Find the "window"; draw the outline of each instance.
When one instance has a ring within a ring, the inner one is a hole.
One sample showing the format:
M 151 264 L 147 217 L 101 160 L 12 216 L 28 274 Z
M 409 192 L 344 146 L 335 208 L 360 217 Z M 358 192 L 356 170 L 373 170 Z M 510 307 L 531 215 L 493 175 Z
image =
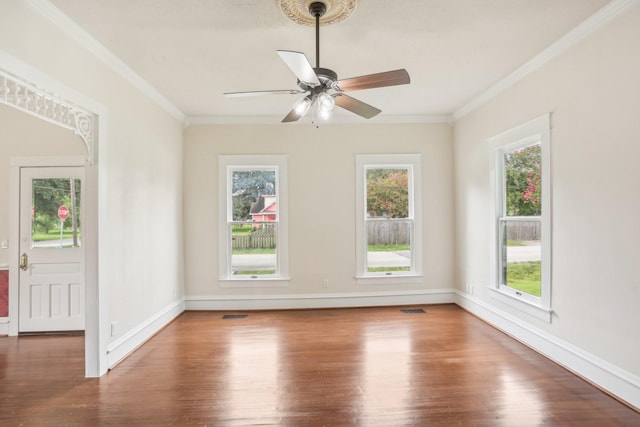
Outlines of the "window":
M 31 184 L 32 195 L 31 216 L 31 248 L 50 248 L 54 247 L 65 248 L 76 248 L 81 246 L 81 179 L 70 177 L 72 178 L 33 178 Z
M 404 278 L 421 275 L 421 237 L 420 192 L 418 188 L 420 181 L 420 155 L 357 155 L 356 160 L 356 189 L 357 193 L 356 226 L 358 276 L 362 283 L 383 281 L 400 277 Z
M 220 277 L 223 286 L 283 286 L 288 277 L 286 170 L 286 158 L 282 156 L 219 156 L 220 200 L 220 254 L 219 263 Z
M 494 154 L 495 200 L 494 233 L 495 238 L 493 287 L 499 298 L 506 297 L 505 301 L 516 305 L 532 314 L 545 319 L 550 319 L 550 234 L 549 129 L 549 117 L 546 115 L 490 139 Z

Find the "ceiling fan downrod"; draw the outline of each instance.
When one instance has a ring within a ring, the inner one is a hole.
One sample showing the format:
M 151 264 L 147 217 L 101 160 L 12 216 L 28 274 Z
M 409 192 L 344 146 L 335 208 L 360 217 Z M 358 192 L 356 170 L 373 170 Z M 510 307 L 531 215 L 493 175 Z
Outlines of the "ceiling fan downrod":
M 312 2 L 309 6 L 309 13 L 315 17 L 316 22 L 315 26 L 316 32 L 316 68 L 320 68 L 319 53 L 320 49 L 319 46 L 319 36 L 320 18 L 326 13 L 327 9 L 326 4 L 322 2 Z

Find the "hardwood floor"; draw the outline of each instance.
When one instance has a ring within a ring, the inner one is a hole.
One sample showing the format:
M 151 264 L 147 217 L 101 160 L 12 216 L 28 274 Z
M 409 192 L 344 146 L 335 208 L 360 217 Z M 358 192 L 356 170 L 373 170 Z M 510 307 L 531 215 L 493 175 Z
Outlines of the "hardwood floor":
M 87 426 L 110 425 L 143 426 L 235 426 L 258 425 L 303 426 L 513 426 L 566 425 L 593 426 L 640 425 L 640 414 L 454 305 L 423 306 L 426 313 L 404 314 L 399 307 L 323 310 L 248 312 L 248 317 L 224 319 L 222 312 L 187 312 L 101 379 L 83 379 L 83 336 L 33 336 L 0 338 L 0 426 Z

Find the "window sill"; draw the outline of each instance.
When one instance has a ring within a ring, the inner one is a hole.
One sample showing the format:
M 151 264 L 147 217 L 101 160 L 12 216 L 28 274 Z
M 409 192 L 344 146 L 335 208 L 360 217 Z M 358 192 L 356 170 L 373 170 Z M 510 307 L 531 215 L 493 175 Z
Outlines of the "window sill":
M 286 277 L 278 277 L 276 278 L 264 278 L 242 279 L 219 279 L 219 284 L 220 288 L 277 288 L 288 287 L 289 285 L 290 278 Z
M 552 308 L 545 307 L 526 300 L 525 299 L 504 291 L 492 286 L 489 286 L 490 294 L 493 298 L 535 318 L 551 324 L 551 316 L 553 312 Z
M 423 279 L 423 275 L 414 274 L 408 275 L 410 274 L 405 275 L 397 274 L 396 275 L 374 276 L 365 276 L 359 275 L 355 277 L 358 285 L 401 284 L 418 284 L 422 283 Z

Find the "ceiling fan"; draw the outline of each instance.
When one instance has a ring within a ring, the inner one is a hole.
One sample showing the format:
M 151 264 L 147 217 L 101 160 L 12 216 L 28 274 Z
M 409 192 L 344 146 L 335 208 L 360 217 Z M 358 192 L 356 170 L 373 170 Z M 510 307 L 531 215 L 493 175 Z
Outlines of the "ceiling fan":
M 279 94 L 305 94 L 305 97 L 295 103 L 292 110 L 285 116 L 282 122 L 296 122 L 304 116 L 314 104 L 319 117 L 323 119 L 328 118 L 335 104 L 362 117 L 369 119 L 379 114 L 381 110 L 345 94 L 344 92 L 406 84 L 410 83 L 409 73 L 404 69 L 395 70 L 338 80 L 337 74 L 331 69 L 319 67 L 319 36 L 320 18 L 328 11 L 325 3 L 319 1 L 309 4 L 309 13 L 315 18 L 316 38 L 316 68 L 312 67 L 304 53 L 285 50 L 277 50 L 279 56 L 297 77 L 299 89 L 289 90 L 256 91 L 242 92 L 233 92 L 223 93 L 227 97 L 240 97 Z

